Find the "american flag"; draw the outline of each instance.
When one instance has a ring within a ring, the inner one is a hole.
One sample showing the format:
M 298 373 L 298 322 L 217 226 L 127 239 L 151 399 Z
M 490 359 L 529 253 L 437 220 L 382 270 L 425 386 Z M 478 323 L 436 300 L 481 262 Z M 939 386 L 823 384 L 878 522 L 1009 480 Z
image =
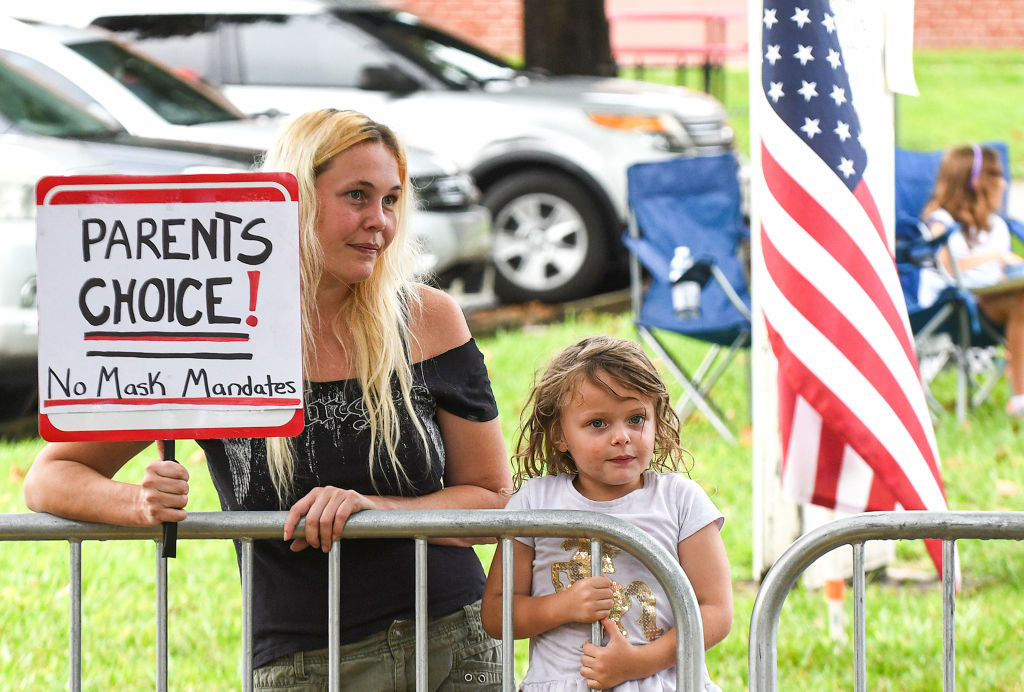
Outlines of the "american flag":
M 757 118 L 764 189 L 758 200 L 765 285 L 758 286 L 770 343 L 779 364 L 780 423 L 783 443 L 783 491 L 791 500 L 852 512 L 886 510 L 947 510 L 935 441 L 888 234 L 869 187 L 871 159 L 861 139 L 862 132 L 833 14 L 827 0 L 805 0 L 795 3 L 766 0 L 762 19 L 762 98 Z M 937 566 L 941 565 L 941 543 L 929 540 L 928 549 Z

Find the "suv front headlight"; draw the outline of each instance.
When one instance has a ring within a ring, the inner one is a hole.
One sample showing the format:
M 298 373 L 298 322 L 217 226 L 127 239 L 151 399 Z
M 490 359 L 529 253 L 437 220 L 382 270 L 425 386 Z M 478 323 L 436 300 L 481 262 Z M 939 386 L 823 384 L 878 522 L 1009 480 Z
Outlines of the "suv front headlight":
M 418 208 L 425 211 L 465 209 L 479 200 L 479 192 L 470 177 L 465 172 L 452 175 L 420 176 L 412 178 L 411 182 L 416 198 Z
M 676 118 L 668 114 L 640 113 L 587 112 L 587 116 L 590 121 L 599 126 L 611 129 L 648 135 L 655 147 L 669 151 L 684 151 L 689 138 L 685 130 Z

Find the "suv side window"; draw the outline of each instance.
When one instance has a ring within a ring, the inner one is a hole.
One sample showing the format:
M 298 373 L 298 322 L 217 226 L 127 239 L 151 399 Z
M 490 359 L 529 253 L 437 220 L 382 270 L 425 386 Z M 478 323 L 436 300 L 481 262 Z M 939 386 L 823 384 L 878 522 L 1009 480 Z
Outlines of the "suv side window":
M 365 67 L 383 67 L 403 60 L 383 46 L 378 40 L 354 26 L 327 14 L 311 15 L 266 16 L 259 20 L 236 23 L 239 57 L 240 82 L 244 84 L 262 84 L 360 88 Z
M 101 118 L 107 118 L 116 123 L 116 119 L 110 114 L 86 92 L 69 79 L 46 65 L 34 59 L 23 54 L 0 49 L 0 59 L 5 60 L 38 82 L 52 89 L 66 98 L 73 100 L 87 110 Z
M 120 34 L 125 40 L 136 45 L 141 51 L 178 70 L 187 70 L 212 83 L 220 83 L 223 79 L 218 40 L 216 17 L 205 15 L 145 15 L 141 16 L 112 16 L 96 18 L 94 24 Z

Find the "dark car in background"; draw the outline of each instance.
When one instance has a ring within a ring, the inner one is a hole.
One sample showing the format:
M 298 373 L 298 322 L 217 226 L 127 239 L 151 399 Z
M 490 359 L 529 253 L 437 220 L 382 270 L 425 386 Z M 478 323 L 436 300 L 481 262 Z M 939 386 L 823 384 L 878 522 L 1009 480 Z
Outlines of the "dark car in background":
M 496 289 L 505 301 L 561 301 L 590 294 L 626 262 L 620 241 L 627 217 L 625 170 L 635 162 L 731 149 L 734 137 L 722 105 L 710 96 L 692 90 L 617 79 L 582 77 L 549 77 L 517 70 L 502 60 L 418 20 L 415 16 L 366 1 L 286 0 L 177 0 L 173 2 L 98 0 L 82 3 L 36 0 L 17 9 L 20 15 L 52 22 L 102 26 L 134 42 L 141 50 L 214 86 L 245 113 L 300 112 L 326 106 L 357 109 L 395 128 L 406 142 L 430 148 L 450 157 L 473 175 L 493 216 Z

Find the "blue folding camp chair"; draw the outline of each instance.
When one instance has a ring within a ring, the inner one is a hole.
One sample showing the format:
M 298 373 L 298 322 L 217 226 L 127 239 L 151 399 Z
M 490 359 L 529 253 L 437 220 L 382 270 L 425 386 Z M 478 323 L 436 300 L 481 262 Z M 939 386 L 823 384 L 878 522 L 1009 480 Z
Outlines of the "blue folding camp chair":
M 737 161 L 732 153 L 635 164 L 627 170 L 630 228 L 624 240 L 631 253 L 630 274 L 635 325 L 642 340 L 655 351 L 682 386 L 684 394 L 677 406 L 682 419 L 696 407 L 726 440 L 736 440 L 709 392 L 738 353 L 749 345 L 751 329 L 750 298 L 745 268 L 739 257 L 743 241 L 749 238 L 749 230 L 743 220 Z M 710 344 L 707 353 L 692 375 L 658 332 L 673 332 Z M 645 288 L 641 264 L 651 278 Z M 749 368 L 747 374 L 749 405 Z
M 977 300 L 971 292 L 963 287 L 957 273 L 939 292 L 935 299 L 924 305 L 920 299 L 920 285 L 926 274 L 936 277 L 943 276 L 937 266 L 936 253 L 947 241 L 952 230 L 934 239 L 923 222 L 904 216 L 896 222 L 896 263 L 906 302 L 926 396 L 934 417 L 943 408 L 933 392 L 933 380 L 947 366 L 955 367 L 957 373 L 956 416 L 962 423 L 969 408 L 976 406 L 988 398 L 1002 371 L 994 348 L 1003 343 L 1002 329 L 978 309 Z
M 932 390 L 933 380 L 946 365 L 957 368 L 956 414 L 959 421 L 965 420 L 967 411 L 986 400 L 1003 372 L 1004 364 L 996 348 L 1004 343 L 1002 328 L 987 318 L 979 309 L 974 295 L 963 287 L 954 263 L 954 275 L 933 302 L 923 306 L 917 297 L 923 272 L 937 273 L 936 251 L 948 240 L 949 232 L 939 238 L 932 238 L 920 215 L 931 195 L 942 157 L 943 151 L 913 151 L 897 148 L 895 154 L 896 259 L 927 396 L 934 415 L 941 407 Z M 1005 174 L 1009 180 L 1008 152 L 1005 143 L 987 143 L 1001 154 Z M 1007 216 L 1006 221 L 1014 234 L 1021 238 L 1024 226 Z

